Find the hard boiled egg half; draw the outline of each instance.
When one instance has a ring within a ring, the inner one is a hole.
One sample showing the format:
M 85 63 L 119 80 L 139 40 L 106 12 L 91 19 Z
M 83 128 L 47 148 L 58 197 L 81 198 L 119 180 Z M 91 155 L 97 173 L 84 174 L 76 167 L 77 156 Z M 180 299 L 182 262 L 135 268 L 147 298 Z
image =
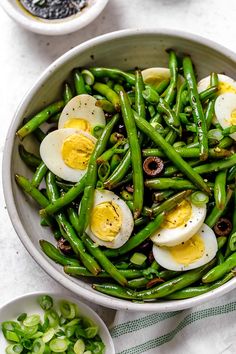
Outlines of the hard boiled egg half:
M 67 128 L 73 128 L 84 131 L 88 133 L 92 133 L 93 128 L 96 126 L 105 126 L 106 122 L 104 113 L 102 108 L 96 106 L 97 101 L 93 96 L 86 94 L 83 94 L 76 96 L 69 101 L 64 108 L 60 116 L 58 123 L 58 129 Z
M 132 214 L 125 202 L 112 192 L 107 190 L 96 190 L 94 197 L 94 202 L 90 217 L 90 221 L 89 225 L 86 230 L 86 232 L 93 241 L 97 244 L 109 248 L 113 248 L 115 249 L 121 247 L 130 237 L 132 233 L 134 225 Z
M 236 95 L 236 81 L 228 76 L 222 74 L 218 74 L 218 81 L 219 79 L 218 86 L 218 93 L 219 95 L 227 92 L 228 93 L 235 93 Z M 210 76 L 208 76 L 199 81 L 198 86 L 198 92 L 200 93 L 210 87 Z
M 205 219 L 206 215 L 206 205 L 201 206 L 197 206 L 191 203 L 190 199 L 185 199 L 170 211 L 165 214 L 164 221 L 159 229 L 155 234 L 151 236 L 151 239 L 155 245 L 162 246 L 174 246 L 186 241 L 192 237 L 199 229 L 203 223 Z
M 157 87 L 160 83 L 161 81 L 170 79 L 171 75 L 169 68 L 161 67 L 151 67 L 153 68 L 148 68 L 142 71 L 142 75 L 144 82 L 145 83 L 150 85 L 154 87 Z M 180 75 L 178 75 L 178 84 L 180 84 L 183 82 L 184 78 Z
M 82 130 L 79 130 L 71 128 L 65 128 L 56 130 L 46 135 L 40 146 L 40 154 L 43 161 L 50 171 L 59 177 L 67 181 L 74 182 L 78 182 L 86 172 L 88 163 L 96 143 L 96 138 Z
M 153 247 L 153 253 L 154 257 L 158 264 L 167 269 L 177 271 L 183 271 L 197 268 L 207 263 L 215 257 L 218 248 L 216 238 L 214 233 L 212 229 L 205 224 L 203 224 L 201 228 L 190 239 L 175 246 L 171 247 L 159 247 L 155 245 Z
M 215 102 L 215 113 L 217 120 L 223 129 L 233 126 L 236 126 L 236 90 L 235 93 L 225 93 L 218 96 Z M 236 133 L 232 133 L 230 136 L 236 141 Z

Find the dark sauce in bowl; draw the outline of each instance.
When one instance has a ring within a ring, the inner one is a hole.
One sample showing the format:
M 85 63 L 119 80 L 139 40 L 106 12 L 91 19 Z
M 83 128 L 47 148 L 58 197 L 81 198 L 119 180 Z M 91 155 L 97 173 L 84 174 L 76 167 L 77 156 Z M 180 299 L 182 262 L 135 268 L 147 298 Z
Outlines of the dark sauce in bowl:
M 54 20 L 62 19 L 76 14 L 80 12 L 87 4 L 87 0 L 19 0 L 20 4 L 32 15 L 43 19 Z

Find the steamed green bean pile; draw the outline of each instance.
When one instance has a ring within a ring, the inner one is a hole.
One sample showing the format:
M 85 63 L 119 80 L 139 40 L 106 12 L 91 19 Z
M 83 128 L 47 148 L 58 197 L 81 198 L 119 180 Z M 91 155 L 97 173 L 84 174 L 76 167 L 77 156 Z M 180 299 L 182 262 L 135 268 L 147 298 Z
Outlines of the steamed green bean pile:
M 168 68 L 158 67 L 125 71 L 119 69 L 94 67 L 74 70 L 64 85 L 61 98 L 27 120 L 16 133 L 20 140 L 19 155 L 33 173 L 31 178 L 15 175 L 17 185 L 38 204 L 41 226 L 51 228 L 51 240 L 40 240 L 41 249 L 47 257 L 64 267 L 64 272 L 70 276 L 90 279 L 93 289 L 108 295 L 129 300 L 184 299 L 200 295 L 217 288 L 233 278 L 236 265 L 236 194 L 235 190 L 236 164 L 235 144 L 236 136 L 236 82 L 228 76 L 213 72 L 199 81 L 191 57 L 187 56 L 178 57 L 173 50 L 168 50 Z M 39 149 L 37 156 L 24 147 L 24 139 L 31 135 Z

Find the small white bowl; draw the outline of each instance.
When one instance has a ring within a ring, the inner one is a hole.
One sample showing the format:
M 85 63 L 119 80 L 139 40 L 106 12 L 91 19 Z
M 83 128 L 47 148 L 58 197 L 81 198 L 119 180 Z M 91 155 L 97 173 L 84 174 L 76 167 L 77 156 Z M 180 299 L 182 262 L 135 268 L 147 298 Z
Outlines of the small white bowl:
M 114 345 L 110 334 L 105 324 L 101 318 L 90 307 L 79 301 L 75 298 L 67 295 L 59 294 L 51 292 L 33 292 L 14 299 L 6 304 L 0 308 L 0 322 L 11 320 L 15 320 L 21 313 L 34 314 L 36 313 L 42 315 L 44 313 L 37 302 L 38 297 L 45 294 L 49 295 L 53 298 L 55 306 L 59 300 L 67 300 L 77 304 L 79 308 L 79 312 L 82 316 L 90 318 L 99 328 L 99 334 L 102 340 L 106 347 L 105 354 L 115 354 Z M 8 343 L 5 339 L 1 330 L 0 333 L 0 353 L 5 353 L 5 349 Z
M 108 0 L 88 0 L 88 4 L 81 12 L 76 15 L 71 16 L 64 19 L 56 20 L 45 20 L 30 14 L 19 4 L 18 0 L 1 0 L 0 4 L 9 16 L 26 29 L 31 31 L 37 33 L 45 35 L 63 35 L 74 32 L 84 27 L 94 20 L 102 11 L 107 4 Z

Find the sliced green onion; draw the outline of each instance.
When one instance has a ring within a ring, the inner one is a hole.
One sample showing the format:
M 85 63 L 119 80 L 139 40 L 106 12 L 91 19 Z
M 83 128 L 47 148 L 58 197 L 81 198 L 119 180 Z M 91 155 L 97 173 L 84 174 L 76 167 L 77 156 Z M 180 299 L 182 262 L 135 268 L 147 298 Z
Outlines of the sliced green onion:
M 18 354 L 22 353 L 24 349 L 22 345 L 18 343 L 19 344 L 14 344 L 7 346 L 6 350 L 6 354 Z
M 19 337 L 15 332 L 11 331 L 7 331 L 9 330 L 5 331 L 4 335 L 5 337 L 8 341 L 16 342 L 20 342 L 20 338 Z
M 44 333 L 42 337 L 42 339 L 44 343 L 47 343 L 54 337 L 55 333 L 55 329 L 53 328 L 51 328 L 47 330 L 48 331 Z
M 59 305 L 62 316 L 66 318 L 67 319 L 74 319 L 76 315 L 76 305 L 70 302 L 64 300 L 62 301 L 61 301 Z
M 137 253 L 134 253 L 130 259 L 130 262 L 137 265 L 142 265 L 145 261 L 147 258 L 147 256 L 141 253 L 135 252 Z
M 44 354 L 45 347 L 45 343 L 41 340 L 43 339 L 36 339 L 33 343 L 32 350 L 32 354 Z
M 84 354 L 85 349 L 85 345 L 83 340 L 82 339 L 78 339 L 75 344 L 73 349 L 74 349 L 75 354 Z
M 39 324 L 41 320 L 39 315 L 37 314 L 33 314 L 28 316 L 24 319 L 23 324 L 26 327 L 33 327 Z
M 89 70 L 85 69 L 84 68 L 81 73 L 86 84 L 91 86 L 93 85 L 95 80 L 94 76 Z
M 27 314 L 25 313 L 23 313 L 17 317 L 17 321 L 21 322 L 24 321 L 27 316 Z
M 38 329 L 38 325 L 34 325 L 36 326 L 26 327 L 24 327 L 23 330 L 24 336 L 27 338 L 31 338 L 37 333 Z
M 50 349 L 54 352 L 56 353 L 60 353 L 66 351 L 68 347 L 68 340 L 66 339 L 60 338 L 56 338 L 52 340 L 51 340 L 49 344 Z
M 222 130 L 218 129 L 212 129 L 208 131 L 208 139 L 219 141 L 223 139 L 224 137 Z
M 86 351 L 82 354 L 92 354 L 92 353 L 89 349 L 88 351 Z
M 46 312 L 45 311 L 44 319 L 49 321 L 49 327 L 53 327 L 54 328 L 58 326 L 59 322 L 59 317 L 56 311 L 52 309 L 50 310 Z
M 51 309 L 53 305 L 53 300 L 50 296 L 46 295 L 42 295 L 44 296 L 40 296 L 38 300 L 39 304 L 44 311 L 47 311 Z
M 104 126 L 98 126 L 100 125 L 93 127 L 92 131 L 92 135 L 96 138 L 99 139 L 101 136 L 104 129 Z
M 195 191 L 197 192 L 192 193 L 190 197 L 191 202 L 195 205 L 200 207 L 203 206 L 209 202 L 209 196 L 204 193 L 199 191 Z
M 232 252 L 236 251 L 236 232 L 235 232 L 230 236 L 229 247 Z
M 99 330 L 98 326 L 92 326 L 94 327 L 89 327 L 85 329 L 86 338 L 93 338 L 98 334 L 98 330 Z

